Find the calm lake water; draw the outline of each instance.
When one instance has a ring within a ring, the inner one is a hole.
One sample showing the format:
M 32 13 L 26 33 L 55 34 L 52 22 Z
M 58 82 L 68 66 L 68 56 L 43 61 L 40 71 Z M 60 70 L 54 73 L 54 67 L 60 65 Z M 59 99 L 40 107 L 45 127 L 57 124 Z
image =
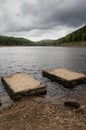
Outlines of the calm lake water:
M 4 47 L 0 48 L 0 76 L 12 74 L 19 72 L 25 72 L 29 74 L 36 79 L 43 83 L 47 88 L 47 97 L 52 97 L 52 99 L 56 99 L 71 98 L 81 98 L 86 99 L 86 85 L 80 85 L 71 90 L 63 87 L 64 86 L 57 84 L 59 83 L 52 82 L 48 79 L 44 77 L 42 77 L 42 70 L 46 69 L 61 68 L 61 67 L 86 74 L 86 48 L 75 48 L 57 47 Z M 2 84 L 0 80 L 0 99 L 2 103 L 2 108 L 11 105 L 12 102 L 10 98 L 6 92 L 3 85 Z M 46 101 L 46 96 L 45 99 Z

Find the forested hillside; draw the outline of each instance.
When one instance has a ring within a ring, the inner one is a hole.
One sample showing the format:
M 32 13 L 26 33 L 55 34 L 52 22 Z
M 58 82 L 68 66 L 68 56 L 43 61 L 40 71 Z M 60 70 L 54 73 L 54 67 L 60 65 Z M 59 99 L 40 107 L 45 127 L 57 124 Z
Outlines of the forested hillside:
M 20 38 L 12 37 L 4 36 L 0 36 L 0 45 L 3 46 L 7 45 L 8 46 L 21 46 L 19 45 L 24 46 L 30 46 L 34 44 L 33 42 L 24 38 Z
M 62 46 L 69 45 L 67 46 L 74 45 L 86 45 L 86 26 L 83 27 L 79 29 L 74 32 L 71 33 L 66 36 L 56 40 L 43 40 L 38 42 L 34 42 L 24 38 L 9 37 L 7 36 L 0 36 L 0 45 L 3 46 L 7 45 L 8 46 L 53 46 L 51 45 L 56 46 L 60 46 L 64 45 Z
M 82 43 L 86 42 L 86 26 L 85 26 L 81 28 L 76 31 L 71 33 L 64 37 L 56 40 L 52 43 L 55 45 L 60 45 L 65 43 L 69 43 L 70 45 L 70 43 L 75 44 L 73 43 L 77 44 L 76 43 L 80 44 L 80 42 L 84 42 Z
M 45 46 L 52 46 L 50 45 L 58 46 L 62 46 L 63 45 L 64 46 L 69 45 L 67 46 L 74 45 L 86 45 L 86 26 L 83 27 L 79 29 L 74 32 L 71 33 L 66 36 L 56 40 L 43 40 L 38 42 L 38 45 Z

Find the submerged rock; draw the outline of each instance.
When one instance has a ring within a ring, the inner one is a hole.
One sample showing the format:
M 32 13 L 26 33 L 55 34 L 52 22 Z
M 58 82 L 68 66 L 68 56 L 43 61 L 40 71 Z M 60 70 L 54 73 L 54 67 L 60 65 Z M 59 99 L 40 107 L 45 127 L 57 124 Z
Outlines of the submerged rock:
M 0 103 L 0 107 L 2 105 L 1 101 Z
M 80 108 L 80 103 L 73 101 L 65 101 L 64 104 L 65 106 L 70 107 L 77 109 Z

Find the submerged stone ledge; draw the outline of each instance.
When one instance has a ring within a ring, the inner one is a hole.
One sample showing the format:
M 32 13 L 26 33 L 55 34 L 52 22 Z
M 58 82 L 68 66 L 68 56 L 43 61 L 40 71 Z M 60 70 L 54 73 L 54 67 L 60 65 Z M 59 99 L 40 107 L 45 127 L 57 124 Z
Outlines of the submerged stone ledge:
M 33 95 L 38 95 L 45 94 L 46 92 L 46 87 L 37 80 L 28 75 L 29 74 L 23 73 L 19 73 L 12 75 L 8 75 L 1 77 L 1 80 L 6 89 L 8 93 L 12 99 L 17 100 L 21 98 L 23 96 L 28 95 L 32 96 Z
M 65 85 L 65 86 L 70 88 L 75 86 L 76 85 L 82 84 L 86 83 L 86 75 L 80 73 L 74 72 L 63 68 L 60 68 L 56 69 L 46 70 L 42 71 L 42 75 L 52 80 L 53 81 L 55 81 L 61 84 Z

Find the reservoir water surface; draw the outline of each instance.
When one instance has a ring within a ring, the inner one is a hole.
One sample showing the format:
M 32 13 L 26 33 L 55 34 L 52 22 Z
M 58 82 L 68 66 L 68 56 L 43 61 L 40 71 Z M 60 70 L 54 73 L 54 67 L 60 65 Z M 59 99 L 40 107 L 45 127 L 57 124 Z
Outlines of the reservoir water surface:
M 32 76 L 34 78 L 38 80 L 44 84 L 47 88 L 47 93 L 45 97 L 45 100 L 47 99 L 46 97 L 51 97 L 51 99 L 55 99 L 56 102 L 56 99 L 73 98 L 79 98 L 86 99 L 86 85 L 79 85 L 75 87 L 76 88 L 70 90 L 70 89 L 65 88 L 61 85 L 57 83 L 53 82 L 52 82 L 48 79 L 44 77 L 42 77 L 42 70 L 49 69 L 60 68 L 64 68 L 68 69 L 85 74 L 86 74 L 86 48 L 76 48 L 70 47 L 72 48 L 66 47 L 1 47 L 0 50 L 0 76 L 12 74 L 20 72 L 25 72 Z M 2 103 L 2 108 L 10 105 L 12 102 L 10 98 L 4 88 L 0 80 L 0 99 Z

